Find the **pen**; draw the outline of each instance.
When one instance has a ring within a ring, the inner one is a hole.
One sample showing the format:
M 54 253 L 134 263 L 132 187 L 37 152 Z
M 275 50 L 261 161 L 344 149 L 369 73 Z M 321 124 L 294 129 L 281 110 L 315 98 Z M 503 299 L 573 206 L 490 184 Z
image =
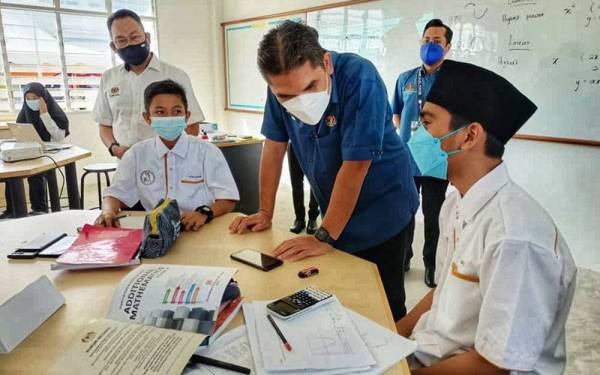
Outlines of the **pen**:
M 190 362 L 216 367 L 236 372 L 244 374 L 250 374 L 251 370 L 248 368 L 229 363 L 206 357 L 194 354 L 190 359 Z
M 267 317 L 271 324 L 274 328 L 278 336 L 279 336 L 283 343 L 285 347 L 288 351 L 292 351 L 292 347 L 291 346 L 279 328 L 270 314 L 267 314 Z
M 128 216 L 127 214 L 123 214 L 123 215 L 118 216 L 114 219 L 116 220 L 119 220 L 124 218 Z

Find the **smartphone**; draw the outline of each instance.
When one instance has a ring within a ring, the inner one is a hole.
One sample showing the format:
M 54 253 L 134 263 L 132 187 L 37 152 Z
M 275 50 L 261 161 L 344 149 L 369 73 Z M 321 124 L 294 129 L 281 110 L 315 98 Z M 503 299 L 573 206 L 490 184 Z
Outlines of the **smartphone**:
M 39 252 L 40 251 L 33 251 L 18 249 L 11 253 L 6 256 L 10 259 L 32 259 L 36 257 Z
M 44 249 L 55 243 L 67 235 L 66 233 L 45 233 L 35 238 L 21 246 L 17 249 L 29 252 L 39 252 Z
M 255 250 L 249 249 L 244 249 L 237 252 L 231 254 L 230 257 L 235 260 L 264 271 L 268 271 L 272 269 L 282 265 L 283 261 L 268 255 L 259 252 Z

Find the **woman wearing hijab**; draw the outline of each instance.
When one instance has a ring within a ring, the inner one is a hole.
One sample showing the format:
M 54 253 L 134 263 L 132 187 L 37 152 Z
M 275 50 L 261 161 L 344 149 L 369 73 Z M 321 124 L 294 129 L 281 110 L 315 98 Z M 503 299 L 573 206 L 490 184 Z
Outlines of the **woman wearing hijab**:
M 17 123 L 28 123 L 33 125 L 40 137 L 44 142 L 61 141 L 70 134 L 68 128 L 69 123 L 66 115 L 45 87 L 41 83 L 33 82 L 24 86 L 23 92 L 25 100 L 17 118 Z M 39 174 L 28 178 L 29 193 L 33 214 L 48 213 L 46 185 L 44 174 Z M 5 193 L 7 205 L 6 211 L 0 215 L 0 219 L 3 218 L 12 217 L 12 209 L 9 203 L 9 192 L 7 188 Z

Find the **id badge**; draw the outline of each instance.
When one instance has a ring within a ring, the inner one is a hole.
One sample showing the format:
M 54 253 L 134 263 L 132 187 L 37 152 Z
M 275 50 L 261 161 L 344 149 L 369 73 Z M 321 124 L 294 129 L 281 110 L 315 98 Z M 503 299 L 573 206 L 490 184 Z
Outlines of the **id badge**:
M 419 127 L 420 126 L 420 122 L 418 121 L 411 121 L 411 137 L 414 134 Z

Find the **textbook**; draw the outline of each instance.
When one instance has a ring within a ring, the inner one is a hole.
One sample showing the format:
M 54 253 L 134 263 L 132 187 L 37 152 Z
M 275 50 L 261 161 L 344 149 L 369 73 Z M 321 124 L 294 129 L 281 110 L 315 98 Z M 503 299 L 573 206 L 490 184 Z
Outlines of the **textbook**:
M 140 264 L 139 248 L 143 238 L 143 229 L 134 229 L 103 227 L 86 224 L 82 229 L 80 235 L 66 251 L 61 256 L 56 259 L 56 263 L 51 265 L 51 270 L 77 270 L 110 267 L 117 267 L 135 265 Z
M 208 345 L 215 340 L 240 310 L 242 299 L 238 284 L 231 279 L 238 270 L 234 268 L 156 264 L 140 266 L 128 273 L 121 281 L 115 290 L 107 318 L 114 320 L 194 333 L 200 333 L 207 336 L 202 345 Z

